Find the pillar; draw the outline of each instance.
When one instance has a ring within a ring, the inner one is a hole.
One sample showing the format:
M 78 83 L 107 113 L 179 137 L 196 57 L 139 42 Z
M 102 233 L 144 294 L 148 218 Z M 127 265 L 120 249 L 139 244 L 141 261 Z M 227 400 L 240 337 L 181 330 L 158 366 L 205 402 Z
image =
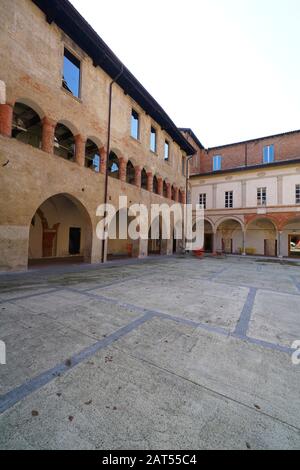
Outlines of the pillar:
M 104 147 L 103 147 L 99 149 L 100 159 L 100 170 L 101 174 L 105 175 L 106 174 L 107 162 L 107 153 Z
M 213 231 L 213 245 L 212 249 L 213 255 L 216 255 L 217 253 L 217 232 L 215 231 Z
M 175 197 L 175 202 L 178 203 L 179 201 L 179 189 L 176 187 L 174 187 Z
M 159 196 L 163 196 L 163 181 L 162 177 L 158 177 L 158 194 Z
M 76 135 L 78 136 L 75 136 L 75 160 L 78 165 L 83 167 L 85 164 L 85 142 L 84 138 L 80 135 Z
M 181 203 L 184 204 L 186 204 L 186 191 L 182 191 L 181 194 L 182 199 Z
M 136 187 L 141 188 L 141 180 L 142 168 L 138 166 L 136 167 L 135 168 L 135 186 L 138 186 Z
M 127 168 L 127 161 L 124 157 L 120 157 L 119 160 L 119 178 L 122 182 L 126 182 Z
M 281 231 L 278 232 L 277 241 L 277 254 L 278 258 L 283 258 L 282 251 L 282 236 L 283 232 Z
M 166 183 L 167 189 L 167 198 L 171 200 L 172 198 L 172 188 L 170 183 Z
M 153 192 L 153 176 L 152 172 L 148 172 L 150 173 L 147 173 L 147 189 L 149 192 Z
M 0 134 L 7 137 L 11 137 L 12 133 L 13 110 L 13 107 L 9 104 L 0 104 Z
M 244 256 L 246 256 L 246 232 L 247 231 L 243 230 L 243 239 L 242 254 Z
M 54 145 L 55 129 L 56 125 L 55 121 L 52 120 L 46 117 L 42 120 L 42 150 L 45 152 L 49 153 L 53 153 Z

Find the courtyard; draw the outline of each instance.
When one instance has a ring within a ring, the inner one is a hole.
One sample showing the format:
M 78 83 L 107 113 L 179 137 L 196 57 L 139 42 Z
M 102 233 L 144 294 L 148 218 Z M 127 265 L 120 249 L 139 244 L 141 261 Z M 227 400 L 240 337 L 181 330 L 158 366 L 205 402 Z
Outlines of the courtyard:
M 17 274 L 0 275 L 0 339 L 5 342 L 7 352 L 6 365 L 0 365 L 0 449 L 221 449 L 300 449 L 300 367 L 292 364 L 292 344 L 300 338 L 300 266 L 292 263 L 275 263 L 260 259 L 236 257 L 196 259 L 190 256 L 159 258 L 136 262 L 116 262 L 103 266 L 58 266 Z

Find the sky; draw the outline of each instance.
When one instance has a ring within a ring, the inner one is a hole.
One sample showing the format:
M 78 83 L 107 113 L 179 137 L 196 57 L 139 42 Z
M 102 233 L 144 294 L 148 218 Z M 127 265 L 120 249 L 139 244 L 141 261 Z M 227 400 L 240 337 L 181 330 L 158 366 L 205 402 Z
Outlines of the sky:
M 178 127 L 190 127 L 206 148 L 264 136 L 300 129 L 300 0 L 104 0 L 70 0 L 74 5 L 119 58 L 161 105 Z

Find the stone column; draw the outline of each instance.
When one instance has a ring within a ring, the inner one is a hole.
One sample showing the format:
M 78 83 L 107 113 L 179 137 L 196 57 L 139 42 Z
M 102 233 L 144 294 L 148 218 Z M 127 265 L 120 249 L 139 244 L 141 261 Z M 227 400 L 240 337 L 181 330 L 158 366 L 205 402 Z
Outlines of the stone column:
M 172 188 L 170 183 L 166 183 L 167 189 L 167 198 L 171 200 L 172 198 Z
M 127 161 L 124 157 L 120 157 L 119 160 L 119 178 L 122 182 L 126 182 L 127 168 Z
M 163 196 L 163 181 L 162 177 L 158 177 L 158 194 L 159 196 Z
M 217 253 L 217 233 L 215 230 L 213 233 L 213 248 L 212 246 L 213 255 L 216 255 Z
M 106 174 L 107 162 L 107 153 L 104 147 L 103 147 L 99 149 L 100 159 L 100 170 L 101 174 L 105 175 Z
M 54 149 L 54 145 L 55 129 L 56 125 L 55 121 L 52 120 L 46 117 L 42 120 L 42 150 L 47 153 L 52 154 Z
M 78 165 L 83 167 L 85 164 L 85 140 L 81 135 L 77 135 L 76 137 L 75 135 L 75 160 Z
M 178 203 L 179 201 L 179 188 L 175 187 L 174 186 L 175 196 L 175 202 Z
M 147 173 L 147 189 L 149 192 L 153 192 L 153 176 L 152 172 L 148 172 L 150 173 Z
M 284 232 L 280 231 L 278 232 L 277 241 L 277 254 L 278 258 L 283 258 L 282 251 L 282 233 Z
M 182 197 L 182 199 L 181 203 L 185 205 L 186 203 L 186 192 L 184 191 L 182 191 L 181 195 Z
M 243 230 L 243 239 L 242 254 L 244 256 L 246 256 L 246 232 L 247 231 Z
M 140 166 L 136 166 L 138 167 L 135 167 L 135 186 L 138 186 L 136 187 L 141 188 L 141 180 L 142 168 Z
M 0 134 L 7 137 L 11 137 L 12 133 L 13 110 L 13 107 L 9 104 L 0 104 Z

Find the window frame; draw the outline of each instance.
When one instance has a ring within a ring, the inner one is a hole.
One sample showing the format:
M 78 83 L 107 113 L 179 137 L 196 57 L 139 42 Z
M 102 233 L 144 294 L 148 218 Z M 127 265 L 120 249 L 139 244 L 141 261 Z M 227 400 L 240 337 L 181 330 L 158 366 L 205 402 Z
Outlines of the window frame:
M 225 209 L 233 209 L 234 207 L 234 191 L 230 190 L 232 191 L 225 191 Z
M 296 205 L 300 205 L 300 184 L 296 184 L 295 189 L 295 201 Z
M 222 169 L 222 156 L 220 155 L 214 155 L 213 158 L 213 172 L 221 171 Z M 217 165 L 217 169 L 215 164 L 216 162 L 217 160 L 219 163 L 219 165 Z
M 263 147 L 263 163 L 265 164 L 269 164 L 274 163 L 275 159 L 275 148 L 274 144 L 270 144 Z M 266 151 L 268 151 L 267 156 L 267 158 L 265 158 L 266 156 Z M 270 149 L 272 149 L 272 152 L 270 152 Z
M 207 208 L 207 193 L 200 193 L 199 196 L 199 205 L 200 205 L 202 209 L 206 210 Z
M 139 141 L 140 141 L 140 113 L 139 113 L 133 108 L 131 109 L 130 124 L 130 135 L 134 140 Z M 132 121 L 134 118 L 134 114 L 136 114 L 137 118 L 137 136 L 133 135 L 132 128 L 133 130 Z
M 260 207 L 266 207 L 267 205 L 267 187 L 257 187 L 257 206 Z
M 63 48 L 63 59 L 62 63 L 61 80 L 61 87 L 64 91 L 75 99 L 79 101 L 83 100 L 82 99 L 82 59 L 76 54 L 66 45 L 64 43 Z M 66 88 L 63 84 L 65 69 L 65 58 L 67 58 L 71 63 L 72 61 L 72 57 L 77 63 L 78 61 L 78 65 L 74 62 L 73 65 L 78 67 L 79 71 L 78 86 L 78 96 L 77 96 L 71 91 Z M 66 55 L 69 54 L 70 58 Z
M 156 127 L 153 126 L 155 125 L 151 125 L 150 130 L 150 151 L 155 154 L 157 154 L 157 131 Z M 153 133 L 155 136 L 155 148 L 153 151 L 152 144 L 152 137 Z M 155 132 L 152 132 L 153 131 Z
M 166 162 L 170 162 L 170 142 L 166 139 L 165 138 L 164 145 L 164 161 Z M 166 158 L 166 155 L 166 146 L 168 146 L 168 154 Z

